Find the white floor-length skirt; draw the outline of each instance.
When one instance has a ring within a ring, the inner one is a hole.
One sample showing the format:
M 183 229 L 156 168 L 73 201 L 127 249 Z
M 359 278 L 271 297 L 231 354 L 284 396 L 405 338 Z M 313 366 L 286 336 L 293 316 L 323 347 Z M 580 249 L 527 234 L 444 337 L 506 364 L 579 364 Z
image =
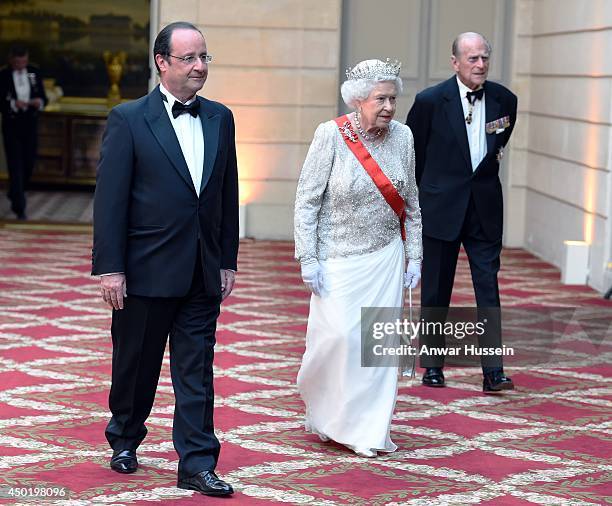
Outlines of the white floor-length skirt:
M 399 238 L 378 251 L 362 255 L 321 261 L 324 290 L 321 297 L 312 295 L 306 336 L 306 349 L 297 378 L 298 389 L 306 406 L 306 430 L 329 438 L 344 445 L 390 452 L 398 448 L 390 439 L 390 426 L 397 394 L 397 367 L 361 367 L 361 331 L 360 324 L 362 307 L 400 307 L 402 303 L 404 260 L 403 242 Z

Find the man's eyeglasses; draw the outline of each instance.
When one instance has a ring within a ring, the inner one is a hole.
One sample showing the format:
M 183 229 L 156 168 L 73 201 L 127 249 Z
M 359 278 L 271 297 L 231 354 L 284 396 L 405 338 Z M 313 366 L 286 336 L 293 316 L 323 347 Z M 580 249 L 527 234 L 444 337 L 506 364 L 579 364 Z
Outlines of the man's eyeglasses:
M 211 54 L 202 54 L 198 56 L 187 56 L 181 57 L 170 54 L 166 55 L 179 60 L 188 65 L 194 65 L 198 59 L 207 64 L 211 62 L 213 58 Z

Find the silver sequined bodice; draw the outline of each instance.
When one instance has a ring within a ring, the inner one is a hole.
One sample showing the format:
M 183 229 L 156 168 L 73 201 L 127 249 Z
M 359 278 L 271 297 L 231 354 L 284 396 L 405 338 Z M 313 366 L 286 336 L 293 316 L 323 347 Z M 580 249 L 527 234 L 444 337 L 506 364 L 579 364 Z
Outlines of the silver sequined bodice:
M 334 120 L 318 125 L 298 181 L 294 219 L 295 257 L 300 261 L 313 259 L 322 260 L 330 258 L 364 254 L 378 250 L 387 245 L 400 234 L 399 220 L 370 177 L 346 145 Z M 407 240 L 405 244 L 407 258 L 420 259 L 422 255 L 421 217 L 414 171 L 415 167 L 413 139 L 410 128 L 396 121 L 392 121 L 385 142 L 368 150 L 403 198 L 407 206 Z

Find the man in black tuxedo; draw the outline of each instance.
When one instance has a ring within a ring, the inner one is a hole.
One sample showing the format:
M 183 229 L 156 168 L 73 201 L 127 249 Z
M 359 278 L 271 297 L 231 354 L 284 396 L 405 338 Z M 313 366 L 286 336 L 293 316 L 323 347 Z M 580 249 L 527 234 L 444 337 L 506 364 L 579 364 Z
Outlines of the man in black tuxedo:
M 94 205 L 93 275 L 100 275 L 102 297 L 113 309 L 111 330 L 113 343 L 112 383 L 109 400 L 112 417 L 105 432 L 112 450 L 111 469 L 126 474 L 137 470 L 136 450 L 148 431 L 143 423 L 151 412 L 168 334 L 170 342 L 170 366 L 176 401 L 172 438 L 179 458 L 177 487 L 197 491 L 207 495 L 232 495 L 232 487 L 214 474 L 220 449 L 213 427 L 213 357 L 216 325 L 221 301 L 229 295 L 234 284 L 238 247 L 238 185 L 234 121 L 231 111 L 223 105 L 195 95 L 207 79 L 209 56 L 203 34 L 190 23 L 178 22 L 166 26 L 155 39 L 154 56 L 161 84 L 145 97 L 115 107 L 109 115 L 101 149 Z
M 472 31 L 459 35 L 453 44 L 451 60 L 456 76 L 418 93 L 406 121 L 414 134 L 416 159 L 416 178 L 419 189 L 423 226 L 423 252 L 421 304 L 425 319 L 440 319 L 440 310 L 430 308 L 449 308 L 459 250 L 462 243 L 468 256 L 479 314 L 488 318 L 488 330 L 480 341 L 481 346 L 501 348 L 501 320 L 499 312 L 500 302 L 497 278 L 502 245 L 503 213 L 502 189 L 499 177 L 499 162 L 516 122 L 517 98 L 513 93 L 499 84 L 487 80 L 491 47 L 485 37 Z M 483 392 L 490 393 L 514 388 L 513 383 L 503 372 L 501 356 L 483 359 Z M 421 356 L 421 364 L 425 369 L 423 385 L 435 387 L 444 387 L 443 356 L 426 354 Z M 431 349 L 445 345 L 443 336 L 421 335 L 422 343 Z
M 9 186 L 8 197 L 11 202 L 11 209 L 16 214 L 18 219 L 26 219 L 26 197 L 25 192 L 33 171 L 37 152 L 37 126 L 39 113 L 47 103 L 47 99 L 39 69 L 29 64 L 29 56 L 27 48 L 18 44 L 14 44 L 9 51 L 9 65 L 0 70 L 0 110 L 2 114 L 2 131 L 9 176 Z

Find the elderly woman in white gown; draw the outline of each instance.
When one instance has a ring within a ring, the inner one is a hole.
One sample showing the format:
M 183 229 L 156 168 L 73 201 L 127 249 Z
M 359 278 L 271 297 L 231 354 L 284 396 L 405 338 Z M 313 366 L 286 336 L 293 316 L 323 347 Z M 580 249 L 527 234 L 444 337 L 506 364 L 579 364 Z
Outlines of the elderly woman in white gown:
M 343 100 L 355 111 L 338 122 L 332 120 L 318 125 L 299 178 L 296 197 L 294 227 L 296 260 L 300 261 L 303 281 L 312 292 L 306 337 L 306 349 L 297 378 L 298 388 L 306 407 L 306 430 L 317 435 L 324 441 L 333 440 L 346 446 L 362 457 L 375 457 L 379 452 L 393 452 L 397 447 L 390 438 L 390 427 L 397 394 L 397 367 L 361 367 L 361 337 L 360 320 L 362 307 L 402 307 L 404 286 L 415 288 L 419 281 L 422 252 L 421 219 L 415 175 L 413 136 L 408 126 L 393 120 L 397 96 L 402 90 L 399 62 L 365 60 L 349 71 L 341 89 Z M 406 215 L 406 241 L 402 240 L 399 218 L 360 161 L 348 146 L 358 138 L 401 197 L 400 204 Z

